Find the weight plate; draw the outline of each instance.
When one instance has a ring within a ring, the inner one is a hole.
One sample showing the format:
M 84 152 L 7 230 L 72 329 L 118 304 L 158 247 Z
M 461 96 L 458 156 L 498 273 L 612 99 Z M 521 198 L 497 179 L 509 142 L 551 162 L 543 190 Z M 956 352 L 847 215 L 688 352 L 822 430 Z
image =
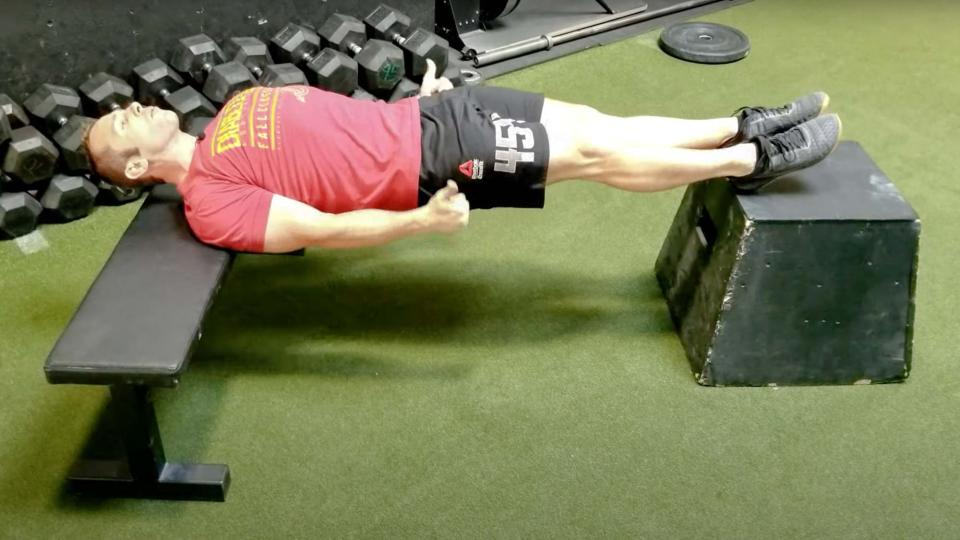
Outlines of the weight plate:
M 692 62 L 706 64 L 721 64 L 734 62 L 746 57 L 750 49 L 749 39 L 744 33 L 733 27 L 713 23 L 699 22 L 687 22 L 673 25 L 665 29 L 660 35 L 659 42 L 661 49 L 668 54 L 677 58 Z
M 488 22 L 510 14 L 519 4 L 521 0 L 481 0 L 479 8 L 479 17 L 481 21 Z

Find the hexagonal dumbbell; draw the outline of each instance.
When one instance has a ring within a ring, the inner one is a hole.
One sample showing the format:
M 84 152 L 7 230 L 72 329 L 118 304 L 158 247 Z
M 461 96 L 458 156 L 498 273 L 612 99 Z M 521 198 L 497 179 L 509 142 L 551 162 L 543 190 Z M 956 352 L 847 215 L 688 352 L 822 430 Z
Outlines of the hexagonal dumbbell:
M 267 66 L 273 64 L 273 60 L 270 55 L 267 45 L 260 40 L 254 37 L 233 37 L 225 42 L 223 49 L 224 54 L 227 59 L 239 62 L 243 66 L 248 69 L 253 76 L 259 79 Z
M 206 128 L 211 124 L 214 118 L 210 117 L 198 117 L 191 120 L 190 124 L 186 127 L 185 131 L 190 135 L 197 136 L 205 132 Z
M 71 116 L 81 113 L 81 98 L 72 88 L 46 83 L 40 87 L 24 101 L 24 107 L 29 114 L 39 125 L 44 127 L 48 133 L 52 133 L 64 126 Z
M 134 101 L 134 91 L 132 87 L 121 79 L 105 72 L 100 72 L 91 77 L 81 84 L 78 89 L 87 115 L 93 117 L 99 117 L 124 108 Z
M 194 83 L 202 86 L 204 95 L 217 105 L 221 105 L 241 91 L 256 85 L 256 81 L 251 73 L 240 62 L 234 61 L 225 62 L 225 55 L 218 45 L 208 36 L 203 33 L 179 40 L 170 63 L 172 67 Z
M 115 185 L 105 180 L 100 180 L 97 184 L 99 191 L 96 199 L 96 203 L 102 205 L 117 206 L 129 203 L 137 200 L 142 196 L 144 189 L 139 186 L 129 188 Z
M 75 176 L 57 175 L 50 183 L 40 200 L 42 206 L 52 219 L 59 221 L 70 221 L 82 218 L 89 215 L 94 206 L 98 193 L 98 187 L 82 176 Z
M 213 104 L 203 95 L 190 86 L 178 90 L 166 98 L 166 100 L 170 106 L 177 114 L 180 120 L 181 129 L 185 129 L 191 120 L 195 118 L 213 116 L 217 115 L 217 107 Z
M 400 82 L 393 90 L 388 98 L 388 102 L 394 102 L 404 98 L 418 96 L 420 89 L 420 85 L 410 79 L 404 77 Z
M 30 121 L 24 109 L 6 94 L 0 94 L 0 113 L 8 120 L 11 129 L 17 129 L 29 125 Z
M 443 73 L 448 64 L 448 42 L 435 34 L 421 28 L 410 30 L 411 19 L 395 8 L 381 4 L 363 20 L 370 38 L 386 40 L 396 43 L 404 53 L 404 57 L 407 76 L 417 81 L 421 80 L 426 71 L 428 58 L 434 62 L 438 74 Z
M 146 106 L 166 106 L 165 98 L 186 85 L 182 76 L 171 68 L 168 64 L 157 58 L 153 58 L 136 66 L 133 70 L 133 79 L 136 86 L 136 94 L 140 102 Z
M 21 192 L 19 193 L 5 193 L 0 196 L 0 235 L 10 238 L 14 238 L 28 234 L 36 229 L 39 217 L 42 212 L 42 206 L 34 197 L 27 193 Z
M 79 172 L 90 171 L 90 164 L 83 145 L 83 138 L 87 129 L 92 123 L 92 119 L 79 115 L 82 97 L 70 88 L 45 83 L 24 102 L 27 112 L 36 119 L 38 124 L 45 126 L 48 132 L 53 132 L 53 137 L 62 151 L 65 163 L 69 170 Z M 104 106 L 115 101 L 113 95 L 108 95 L 115 82 L 122 86 L 130 87 L 118 79 L 114 81 L 101 78 L 102 86 L 107 89 L 102 91 L 95 88 L 87 87 L 86 91 L 103 92 Z
M 359 88 L 351 94 L 350 97 L 362 101 L 375 101 L 378 99 L 373 95 L 366 91 L 361 88 Z
M 267 45 L 255 37 L 235 37 L 228 40 L 223 48 L 227 57 L 244 65 L 258 81 L 260 85 L 272 87 L 285 86 L 299 84 L 307 85 L 308 81 L 305 75 L 292 63 L 274 64 Z
M 359 67 L 356 61 L 340 51 L 324 47 L 320 52 L 317 57 L 308 64 L 306 68 L 308 73 L 312 76 L 312 82 L 316 87 L 348 96 L 359 88 Z
M 0 115 L 0 149 L 10 140 L 12 133 L 12 129 L 6 116 Z
M 199 117 L 214 116 L 217 112 L 217 108 L 206 98 L 192 87 L 186 86 L 182 77 L 168 65 L 159 59 L 154 58 L 134 67 L 133 75 L 139 100 L 146 106 L 160 106 L 174 111 L 181 120 L 181 127 L 185 126 L 192 118 Z
M 264 68 L 264 72 L 260 77 L 259 81 L 262 86 L 271 87 L 278 87 L 294 85 L 308 85 L 309 83 L 304 73 L 293 64 L 288 63 L 270 65 Z
M 2 166 L 2 170 L 28 187 L 33 186 L 53 177 L 60 154 L 55 145 L 33 126 L 25 126 L 12 131 L 10 142 Z
M 92 171 L 92 167 L 84 145 L 84 137 L 95 122 L 92 118 L 81 116 L 72 116 L 65 125 L 54 134 L 53 139 L 59 147 L 62 155 L 65 169 L 70 172 L 79 173 L 84 173 Z
M 204 34 L 200 34 L 180 39 L 171 58 L 170 65 L 193 84 L 197 86 L 202 86 L 215 66 L 226 61 L 224 53 L 214 40 Z
M 403 52 L 391 43 L 377 39 L 367 40 L 365 27 L 362 22 L 352 16 L 341 14 L 334 14 L 327 19 L 317 32 L 324 44 L 353 56 L 360 68 L 360 83 L 370 92 L 381 97 L 388 95 L 400 81 L 406 71 Z
M 351 94 L 358 86 L 358 67 L 356 62 L 344 53 L 331 49 L 322 49 L 320 37 L 311 29 L 301 25 L 289 23 L 271 39 L 270 48 L 276 58 L 303 67 L 310 83 L 318 88 L 346 95 Z

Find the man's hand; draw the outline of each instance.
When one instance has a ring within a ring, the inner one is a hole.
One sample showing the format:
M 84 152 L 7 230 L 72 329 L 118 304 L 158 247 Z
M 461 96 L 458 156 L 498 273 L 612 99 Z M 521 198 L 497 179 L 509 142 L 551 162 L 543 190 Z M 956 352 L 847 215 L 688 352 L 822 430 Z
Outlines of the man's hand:
M 420 89 L 419 96 L 424 97 L 432 95 L 443 91 L 452 89 L 453 85 L 450 80 L 444 77 L 437 78 L 436 73 L 436 66 L 434 62 L 428 59 L 426 72 L 423 77 Z
M 443 188 L 436 192 L 425 207 L 427 228 L 432 231 L 449 234 L 459 231 L 467 226 L 469 218 L 469 203 L 463 194 L 459 193 L 457 184 L 449 179 L 447 185 Z

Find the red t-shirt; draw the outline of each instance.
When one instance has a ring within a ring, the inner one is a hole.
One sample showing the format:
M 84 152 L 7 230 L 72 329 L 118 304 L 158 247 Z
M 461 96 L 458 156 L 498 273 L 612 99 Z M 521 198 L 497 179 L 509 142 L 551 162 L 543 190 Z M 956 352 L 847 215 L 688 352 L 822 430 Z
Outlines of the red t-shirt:
M 199 140 L 185 181 L 177 187 L 184 200 L 187 221 L 200 241 L 238 251 L 262 252 L 269 209 L 274 193 L 300 201 L 330 214 L 360 209 L 408 210 L 416 207 L 420 161 L 419 101 L 413 97 L 393 103 L 362 101 L 306 86 L 292 86 L 280 88 L 256 87 L 240 93 L 226 104 Z

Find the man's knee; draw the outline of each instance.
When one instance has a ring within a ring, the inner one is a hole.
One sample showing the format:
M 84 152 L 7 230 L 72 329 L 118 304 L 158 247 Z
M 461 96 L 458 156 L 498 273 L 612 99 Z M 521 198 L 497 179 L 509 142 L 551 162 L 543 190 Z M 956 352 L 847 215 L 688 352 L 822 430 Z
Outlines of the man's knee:
M 607 140 L 606 131 L 608 127 L 605 120 L 608 117 L 589 105 L 556 102 L 555 110 L 548 110 L 545 105 L 545 113 L 544 124 L 549 124 L 552 119 L 545 116 L 550 113 L 555 123 L 559 123 L 568 138 L 569 143 L 581 158 L 588 159 L 606 156 L 609 152 L 609 146 L 605 141 Z
M 553 123 L 568 129 L 574 129 L 586 122 L 595 122 L 598 118 L 602 117 L 602 113 L 587 105 L 563 102 L 549 99 L 545 99 L 540 121 L 545 124 Z

